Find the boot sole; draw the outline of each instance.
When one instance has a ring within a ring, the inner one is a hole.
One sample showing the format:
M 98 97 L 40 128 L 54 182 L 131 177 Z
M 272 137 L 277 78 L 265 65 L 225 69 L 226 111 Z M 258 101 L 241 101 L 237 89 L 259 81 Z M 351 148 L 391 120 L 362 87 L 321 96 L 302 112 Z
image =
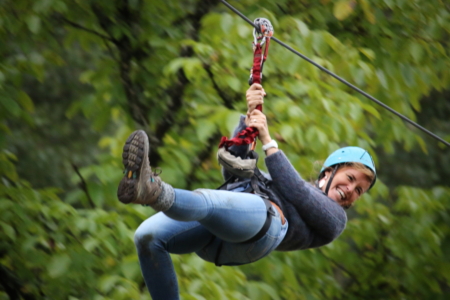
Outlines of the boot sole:
M 148 138 L 145 132 L 141 130 L 139 130 L 132 133 L 128 138 L 123 148 L 122 158 L 122 162 L 125 170 L 124 175 L 119 185 L 117 193 L 118 199 L 123 203 L 127 204 L 135 201 L 139 198 L 140 186 L 143 186 L 145 179 L 141 174 L 146 165 L 149 169 L 149 161 L 148 157 L 149 149 L 149 143 Z

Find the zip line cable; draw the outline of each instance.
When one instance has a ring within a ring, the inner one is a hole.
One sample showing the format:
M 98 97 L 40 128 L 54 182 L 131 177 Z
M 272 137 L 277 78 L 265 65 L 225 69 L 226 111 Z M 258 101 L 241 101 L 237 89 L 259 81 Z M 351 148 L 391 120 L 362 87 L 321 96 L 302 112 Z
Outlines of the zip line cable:
M 322 66 L 318 64 L 296 50 L 289 46 L 283 42 L 272 36 L 271 39 L 303 59 L 307 61 L 334 78 L 343 83 L 354 90 L 358 92 L 370 100 L 371 100 L 402 119 L 417 128 L 434 138 L 443 143 L 450 148 L 450 143 L 443 139 L 442 138 L 401 114 L 396 111 L 374 97 L 360 89 L 334 73 Z M 258 30 L 257 26 L 249 19 L 239 11 L 224 0 L 220 0 L 221 2 L 238 15 L 244 20 Z

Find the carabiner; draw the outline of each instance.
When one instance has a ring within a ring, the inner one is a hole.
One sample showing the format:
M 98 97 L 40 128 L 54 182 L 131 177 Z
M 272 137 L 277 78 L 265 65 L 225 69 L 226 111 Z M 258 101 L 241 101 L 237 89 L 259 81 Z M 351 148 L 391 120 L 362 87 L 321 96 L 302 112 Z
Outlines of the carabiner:
M 256 26 L 253 31 L 254 41 L 255 45 L 260 39 L 261 41 L 261 45 L 263 45 L 266 40 L 266 38 L 268 38 L 272 37 L 274 32 L 273 27 L 269 20 L 265 18 L 256 18 L 254 22 L 255 26 Z

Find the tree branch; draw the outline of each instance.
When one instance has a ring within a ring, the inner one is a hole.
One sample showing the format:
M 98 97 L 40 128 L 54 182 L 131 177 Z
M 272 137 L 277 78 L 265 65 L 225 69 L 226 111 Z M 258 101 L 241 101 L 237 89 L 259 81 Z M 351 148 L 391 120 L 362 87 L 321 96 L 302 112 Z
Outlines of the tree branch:
M 80 180 L 80 185 L 82 189 L 85 193 L 87 197 L 88 201 L 91 206 L 91 208 L 95 208 L 95 205 L 89 193 L 88 188 L 86 182 L 79 171 L 79 169 L 76 165 L 72 163 L 72 166 L 77 175 L 79 176 Z
M 175 117 L 178 111 L 182 108 L 183 104 L 183 98 L 184 90 L 188 82 L 189 82 L 183 70 L 181 68 L 177 74 L 177 79 L 174 85 L 166 92 L 171 100 L 169 104 L 165 115 L 157 125 L 153 135 L 149 136 L 153 147 L 151 147 L 149 157 L 152 164 L 158 164 L 161 158 L 157 151 L 158 146 L 162 144 L 162 140 L 165 135 L 170 129 L 173 125 L 175 121 Z
M 177 74 L 177 80 L 170 88 L 165 90 L 161 96 L 169 95 L 170 100 L 170 104 L 168 107 L 166 115 L 156 126 L 154 135 L 149 137 L 153 142 L 155 146 L 150 149 L 150 161 L 157 165 L 161 158 L 157 152 L 157 148 L 161 145 L 161 141 L 164 136 L 170 129 L 174 123 L 176 114 L 183 106 L 182 98 L 186 87 L 189 82 L 183 70 L 181 68 Z M 213 7 L 217 5 L 217 2 L 210 0 L 200 1 L 198 2 L 195 12 L 186 16 L 177 22 L 189 22 L 192 26 L 186 26 L 186 28 L 191 28 L 187 34 L 189 36 L 194 40 L 198 40 L 198 32 L 201 26 L 201 20 L 211 9 Z M 180 57 L 192 57 L 193 52 L 191 47 L 186 47 L 181 50 Z
M 116 47 L 119 53 L 119 57 L 118 61 L 120 78 L 122 82 L 128 103 L 128 109 L 134 121 L 142 127 L 147 128 L 148 124 L 145 114 L 148 108 L 140 98 L 142 95 L 143 88 L 137 83 L 133 82 L 131 75 L 131 67 L 133 59 L 138 61 L 148 57 L 151 49 L 137 49 L 133 48 L 129 37 L 125 33 L 118 39 L 113 39 L 112 41 Z M 104 31 L 109 33 L 114 24 L 108 16 L 104 14 L 103 10 L 93 3 L 92 9 L 97 18 L 100 26 Z M 135 21 L 141 19 L 135 14 L 131 14 L 126 3 L 117 9 L 117 13 L 116 18 L 123 21 L 130 28 L 132 27 L 131 20 Z
M 125 0 L 121 5 L 117 7 L 115 14 L 112 16 L 105 15 L 104 11 L 96 4 L 92 4 L 92 9 L 97 18 L 100 26 L 104 31 L 110 35 L 112 29 L 115 25 L 112 20 L 118 20 L 125 25 L 131 30 L 129 34 L 123 34 L 120 38 L 116 38 L 111 40 L 117 48 L 119 55 L 119 73 L 127 100 L 128 104 L 128 109 L 133 120 L 147 131 L 152 146 L 150 150 L 150 160 L 153 164 L 157 165 L 161 158 L 157 152 L 157 148 L 162 144 L 162 139 L 175 123 L 176 114 L 183 108 L 183 97 L 185 89 L 189 82 L 183 70 L 179 70 L 176 76 L 176 79 L 168 89 L 158 91 L 158 99 L 169 98 L 167 102 L 169 103 L 164 116 L 157 122 L 154 131 L 150 132 L 149 125 L 147 118 L 152 107 L 144 101 L 144 88 L 131 76 L 133 63 L 139 65 L 142 60 L 147 58 L 152 54 L 149 44 L 135 46 L 130 39 L 133 28 L 137 28 L 141 19 L 141 11 L 131 9 Z M 189 22 L 189 26 L 183 26 L 186 30 L 185 36 L 188 36 L 194 40 L 198 40 L 198 32 L 201 26 L 201 20 L 212 8 L 218 4 L 217 1 L 207 0 L 205 1 L 199 1 L 195 11 L 182 18 L 182 22 Z M 180 57 L 190 57 L 194 54 L 190 47 L 183 47 L 180 53 Z
M 351 278 L 352 278 L 354 282 L 356 282 L 358 286 L 361 286 L 361 284 L 359 281 L 357 276 L 353 274 L 349 271 L 343 266 L 337 262 L 333 259 L 327 256 L 322 250 L 323 249 L 317 249 L 320 254 L 322 254 L 325 258 L 329 260 L 334 264 L 341 270 L 345 273 Z
M 100 37 L 101 38 L 109 41 L 114 42 L 114 39 L 110 37 L 91 29 L 85 27 L 72 21 L 71 21 L 60 15 L 57 15 L 55 18 L 59 21 L 61 21 L 75 28 L 80 29 L 84 31 L 88 32 Z
M 224 105 L 226 107 L 229 109 L 234 109 L 233 100 L 232 98 L 231 98 L 218 86 L 213 73 L 210 65 L 204 65 L 204 68 L 211 80 L 214 88 L 219 96 L 221 98 Z

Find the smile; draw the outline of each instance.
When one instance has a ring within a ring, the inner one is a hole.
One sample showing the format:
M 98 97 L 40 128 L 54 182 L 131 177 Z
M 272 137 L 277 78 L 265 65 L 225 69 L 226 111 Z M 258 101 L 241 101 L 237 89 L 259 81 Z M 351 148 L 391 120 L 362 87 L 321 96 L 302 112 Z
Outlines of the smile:
M 341 189 L 336 188 L 336 190 L 339 194 L 341 198 L 341 200 L 345 200 L 345 195 Z

